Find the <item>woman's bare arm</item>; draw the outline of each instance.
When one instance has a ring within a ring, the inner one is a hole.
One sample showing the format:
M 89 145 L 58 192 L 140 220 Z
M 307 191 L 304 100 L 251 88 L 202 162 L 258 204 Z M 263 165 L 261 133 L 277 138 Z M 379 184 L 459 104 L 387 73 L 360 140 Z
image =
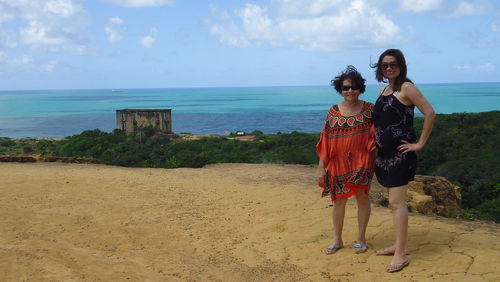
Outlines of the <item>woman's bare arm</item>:
M 404 140 L 401 141 L 404 143 L 397 148 L 404 153 L 411 151 L 418 151 L 424 147 L 432 131 L 433 126 L 436 114 L 432 106 L 417 88 L 411 83 L 404 83 L 401 90 L 401 95 L 403 99 L 410 102 L 415 105 L 424 116 L 424 122 L 422 131 L 420 137 L 416 143 L 410 143 Z

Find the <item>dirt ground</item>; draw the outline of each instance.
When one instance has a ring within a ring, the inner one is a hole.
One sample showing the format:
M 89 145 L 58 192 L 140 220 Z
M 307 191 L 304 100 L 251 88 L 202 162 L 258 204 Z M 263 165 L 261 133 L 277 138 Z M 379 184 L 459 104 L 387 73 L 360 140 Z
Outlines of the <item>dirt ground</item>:
M 389 274 L 384 271 L 391 258 L 376 256 L 374 251 L 388 246 L 394 237 L 390 209 L 374 206 L 368 229 L 368 252 L 356 255 L 349 245 L 356 237 L 357 226 L 355 200 L 349 200 L 344 229 L 345 248 L 330 256 L 323 255 L 320 251 L 330 243 L 332 234 L 330 201 L 321 197 L 315 182 L 316 171 L 314 167 L 296 165 L 226 164 L 213 165 L 198 169 L 156 169 L 126 168 L 91 164 L 38 163 L 0 163 L 0 281 L 197 281 L 201 280 L 240 281 L 428 281 L 500 281 L 500 235 L 498 225 L 493 223 L 470 222 L 411 214 L 409 231 L 410 265 L 401 272 Z

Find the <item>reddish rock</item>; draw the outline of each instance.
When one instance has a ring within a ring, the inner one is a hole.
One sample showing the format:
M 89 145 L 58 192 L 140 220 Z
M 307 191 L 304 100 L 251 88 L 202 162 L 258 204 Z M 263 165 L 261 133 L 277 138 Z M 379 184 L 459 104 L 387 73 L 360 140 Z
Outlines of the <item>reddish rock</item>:
M 37 160 L 36 158 L 28 156 L 0 156 L 0 162 L 19 162 L 23 163 L 30 162 L 36 162 Z
M 455 216 L 459 214 L 461 210 L 460 204 L 462 199 L 460 191 L 460 187 L 453 184 L 443 177 L 437 176 L 429 176 L 417 175 L 411 184 L 415 185 L 416 183 L 420 184 L 418 186 L 422 187 L 424 194 L 432 197 L 432 203 L 434 204 L 428 205 L 422 204 L 417 206 L 418 212 L 425 214 L 433 214 L 445 216 Z M 421 190 L 414 190 L 410 187 L 410 191 L 414 191 L 421 194 Z
M 87 163 L 98 164 L 102 163 L 97 159 L 91 158 L 85 158 L 63 157 L 46 157 L 24 156 L 10 156 L 6 155 L 4 156 L 0 156 L 0 162 L 19 162 L 23 163 L 30 162 L 53 162 L 76 163 Z
M 45 162 L 54 162 L 73 163 L 87 163 L 100 164 L 100 162 L 98 159 L 90 158 L 84 158 L 64 157 L 44 157 L 43 160 Z
M 450 217 L 458 215 L 461 210 L 460 206 L 461 200 L 460 187 L 453 184 L 443 177 L 437 176 L 430 176 L 416 175 L 415 180 L 410 182 L 408 185 L 408 191 L 407 204 L 410 212 L 416 212 L 427 215 L 437 215 Z M 374 180 L 372 184 L 371 195 L 372 201 L 383 206 L 388 206 L 388 195 L 386 189 L 384 188 Z

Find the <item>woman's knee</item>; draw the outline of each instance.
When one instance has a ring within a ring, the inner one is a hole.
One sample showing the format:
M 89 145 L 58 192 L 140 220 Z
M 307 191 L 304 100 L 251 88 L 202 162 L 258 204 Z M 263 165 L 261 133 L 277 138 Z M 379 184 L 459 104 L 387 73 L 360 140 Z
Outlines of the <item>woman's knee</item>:
M 370 199 L 368 194 L 364 193 L 361 193 L 356 195 L 356 198 L 358 205 L 363 205 L 363 206 L 371 204 L 370 203 Z
M 339 207 L 341 206 L 345 206 L 347 202 L 347 198 L 338 198 L 334 201 L 334 205 Z
M 390 209 L 395 210 L 407 208 L 407 205 L 405 200 L 403 199 L 393 200 L 389 199 L 389 208 L 392 208 Z
M 405 208 L 407 207 L 406 203 L 407 193 L 407 188 L 404 186 L 400 186 L 402 187 L 397 187 L 391 188 L 388 190 L 389 194 L 389 207 L 394 210 Z

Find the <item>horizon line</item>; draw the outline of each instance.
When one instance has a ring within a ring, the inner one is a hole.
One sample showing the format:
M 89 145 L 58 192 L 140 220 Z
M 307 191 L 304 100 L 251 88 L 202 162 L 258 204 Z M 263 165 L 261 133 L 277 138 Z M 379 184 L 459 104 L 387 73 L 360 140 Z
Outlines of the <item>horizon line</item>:
M 157 89 L 204 89 L 227 88 L 266 88 L 289 87 L 331 87 L 331 85 L 325 85 L 305 84 L 303 85 L 275 85 L 253 86 L 209 86 L 187 87 L 149 87 L 117 88 L 51 88 L 29 89 L 0 89 L 0 92 L 17 91 L 49 91 L 80 90 L 107 90 L 111 91 L 116 90 L 120 91 L 129 90 Z M 425 83 L 415 83 L 415 85 L 450 85 L 455 84 L 459 85 L 464 84 L 489 84 L 500 83 L 500 81 L 489 81 L 484 82 L 447 82 Z M 386 83 L 369 83 L 365 86 L 378 86 L 383 85 Z

